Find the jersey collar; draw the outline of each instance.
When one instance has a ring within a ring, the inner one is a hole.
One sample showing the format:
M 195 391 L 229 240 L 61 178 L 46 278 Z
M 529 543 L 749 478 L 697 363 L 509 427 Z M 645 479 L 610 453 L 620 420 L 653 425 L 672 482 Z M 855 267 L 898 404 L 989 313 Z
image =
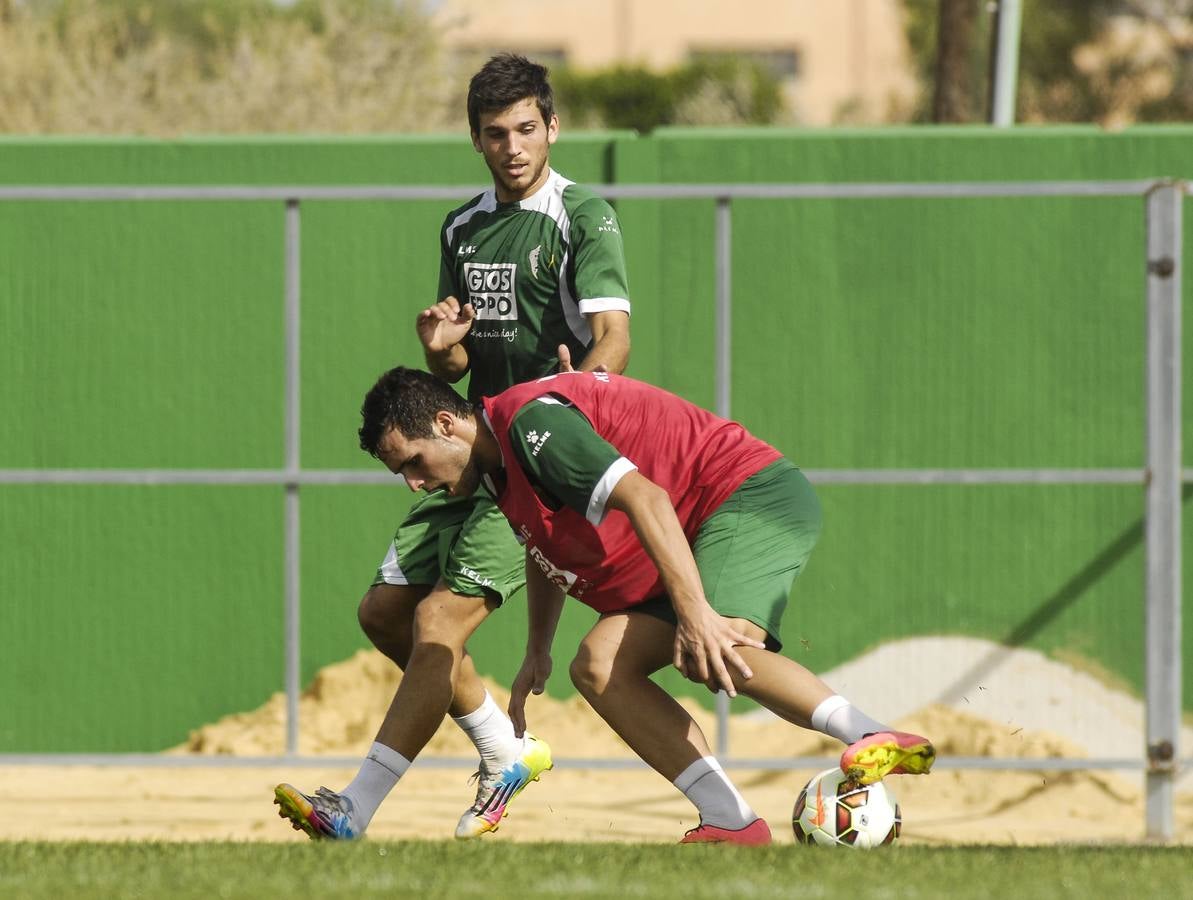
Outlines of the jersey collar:
M 553 168 L 548 167 L 548 176 L 541 187 L 534 193 L 522 199 L 505 203 L 496 199 L 496 188 L 493 189 L 495 206 L 499 211 L 537 208 L 544 196 L 555 189 L 555 185 L 560 176 Z

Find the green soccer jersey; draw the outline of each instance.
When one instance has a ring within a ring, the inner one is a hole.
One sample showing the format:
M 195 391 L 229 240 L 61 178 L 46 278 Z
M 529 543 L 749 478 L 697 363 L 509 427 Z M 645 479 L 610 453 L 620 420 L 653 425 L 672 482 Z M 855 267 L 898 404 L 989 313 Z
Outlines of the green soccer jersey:
M 622 238 L 614 210 L 602 198 L 551 170 L 543 187 L 525 200 L 500 204 L 492 188 L 449 214 L 442 228 L 439 297 L 453 296 L 476 309 L 476 318 L 464 342 L 470 361 L 469 398 L 472 402 L 556 370 L 558 345 L 567 344 L 577 364 L 593 342 L 585 316 L 608 310 L 630 311 Z

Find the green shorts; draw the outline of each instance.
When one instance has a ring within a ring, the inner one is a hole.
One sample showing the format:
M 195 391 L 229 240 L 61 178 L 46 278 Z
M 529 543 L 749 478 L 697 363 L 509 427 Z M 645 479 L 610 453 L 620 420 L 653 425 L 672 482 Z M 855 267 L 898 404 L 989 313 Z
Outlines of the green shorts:
M 506 519 L 487 494 L 480 492 L 470 497 L 456 498 L 442 492 L 434 492 L 418 500 L 398 527 L 385 558 L 378 569 L 373 584 L 414 585 L 434 585 L 442 579 L 452 591 L 467 596 L 488 596 L 501 603 L 525 584 L 524 553 Z
M 692 547 L 707 600 L 716 611 L 726 617 L 743 618 L 767 630 L 769 649 L 780 650 L 780 625 L 792 585 L 805 566 L 821 530 L 821 508 L 813 488 L 799 469 L 786 459 L 780 459 L 750 477 L 729 496 L 701 526 Z M 675 623 L 675 614 L 668 597 L 656 597 L 632 609 Z

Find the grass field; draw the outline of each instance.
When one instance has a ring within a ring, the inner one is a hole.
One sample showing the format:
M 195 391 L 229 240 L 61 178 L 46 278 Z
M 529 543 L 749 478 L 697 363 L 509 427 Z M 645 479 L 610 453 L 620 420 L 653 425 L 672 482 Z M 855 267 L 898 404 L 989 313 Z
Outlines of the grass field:
M 1038 898 L 1138 896 L 1193 897 L 1193 849 L 1130 846 L 1046 848 L 941 848 L 901 847 L 869 853 L 786 846 L 759 849 L 616 844 L 393 842 L 364 842 L 352 844 L 118 843 L 0 843 L 0 898 L 93 898 L 442 897 L 726 898 L 775 897 L 925 898 L 991 897 Z

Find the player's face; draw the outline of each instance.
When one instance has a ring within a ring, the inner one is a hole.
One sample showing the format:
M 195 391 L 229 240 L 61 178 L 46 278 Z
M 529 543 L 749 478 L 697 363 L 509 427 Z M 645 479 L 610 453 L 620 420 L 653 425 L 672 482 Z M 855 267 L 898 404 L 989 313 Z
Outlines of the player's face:
M 554 114 L 549 122 L 545 122 L 535 100 L 527 98 L 501 111 L 481 113 L 479 117 L 479 130 L 472 135 L 475 149 L 482 154 L 493 177 L 498 201 L 511 202 L 527 198 L 541 187 L 548 175 L 549 146 L 555 142 L 558 132 L 558 119 Z
M 396 429 L 390 429 L 379 444 L 379 459 L 395 474 L 402 475 L 411 490 L 430 492 L 443 490 L 454 496 L 465 496 L 474 493 L 479 485 L 480 473 L 473 461 L 471 443 L 460 434 L 444 429 L 438 420 L 434 425 L 431 437 L 408 439 Z

